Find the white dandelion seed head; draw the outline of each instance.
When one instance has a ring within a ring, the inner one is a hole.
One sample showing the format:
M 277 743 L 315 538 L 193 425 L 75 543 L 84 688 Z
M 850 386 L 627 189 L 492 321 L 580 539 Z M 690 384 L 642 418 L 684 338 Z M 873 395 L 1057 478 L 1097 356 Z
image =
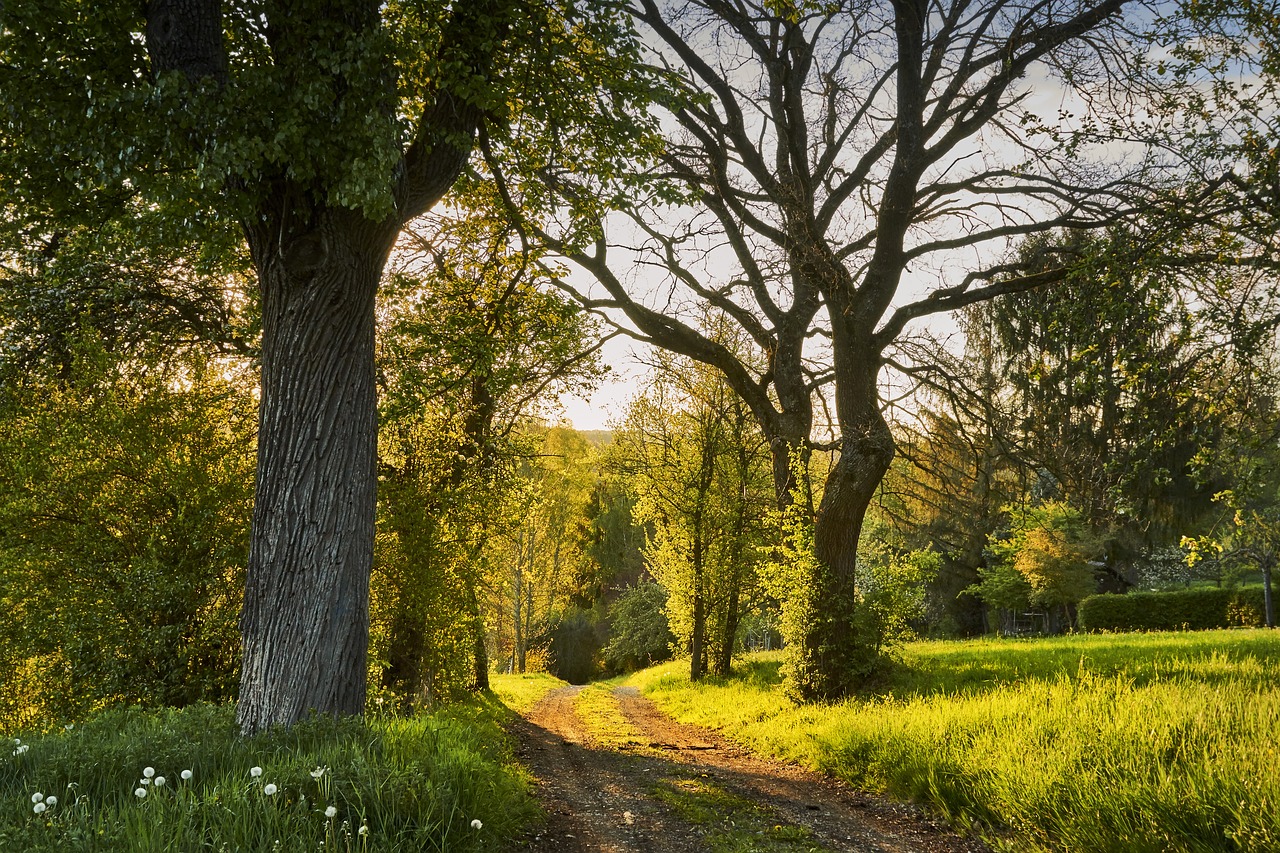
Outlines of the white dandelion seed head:
M 264 786 L 263 791 L 267 796 L 272 796 L 276 794 L 278 790 L 277 786 L 273 783 L 269 783 Z
M 336 806 L 330 805 L 325 809 L 324 814 L 326 818 L 331 819 L 335 817 L 337 813 Z
M 147 789 L 144 787 L 138 787 L 134 792 L 135 796 L 141 799 L 145 798 L 147 795 Z
M 52 807 L 57 805 L 58 799 L 55 795 L 51 795 L 45 798 L 44 802 L 48 807 Z
M 193 775 L 192 771 L 189 769 L 184 769 L 180 774 L 181 779 L 184 781 L 189 781 L 192 779 Z
M 318 780 L 323 777 L 328 767 L 323 768 L 318 766 L 311 771 L 310 770 L 310 774 L 313 779 Z
M 19 744 L 13 751 L 13 756 L 19 756 L 25 753 L 29 750 L 30 746 L 26 744 Z
M 477 819 L 473 819 L 470 823 L 471 828 L 474 830 L 480 830 L 483 825 L 481 820 Z
M 252 766 L 249 772 L 252 777 L 257 778 L 261 776 L 264 770 L 259 766 Z
M 153 783 L 157 787 L 162 787 L 165 783 L 165 776 L 156 776 Z
M 368 835 L 369 831 L 367 824 L 362 824 L 358 831 L 359 836 L 363 836 Z
M 151 784 L 152 780 L 148 778 L 143 778 L 139 780 L 140 784 L 145 786 Z
M 142 772 L 142 776 L 147 779 L 154 777 L 155 773 L 155 769 L 150 766 L 146 766 Z
M 40 792 L 36 792 L 31 795 L 31 801 L 33 804 L 41 802 L 44 799 L 44 795 Z
M 33 805 L 33 812 L 36 814 L 40 814 L 44 812 L 48 806 L 43 802 L 39 802 Z

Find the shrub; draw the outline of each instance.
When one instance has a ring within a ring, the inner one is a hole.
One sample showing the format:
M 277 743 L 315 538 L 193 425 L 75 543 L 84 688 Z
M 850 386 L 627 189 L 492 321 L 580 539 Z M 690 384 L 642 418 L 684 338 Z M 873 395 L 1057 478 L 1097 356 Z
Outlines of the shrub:
M 627 588 L 609 608 L 610 626 L 610 639 L 603 653 L 607 666 L 613 671 L 630 671 L 671 658 L 674 637 L 669 627 L 665 611 L 667 594 L 659 584 L 642 580 L 634 586 Z
M 1261 587 L 1232 588 L 1205 587 L 1162 592 L 1132 592 L 1125 594 L 1101 594 L 1088 597 L 1078 605 L 1078 619 L 1080 628 L 1085 631 L 1201 630 L 1261 624 L 1263 609 L 1263 591 Z

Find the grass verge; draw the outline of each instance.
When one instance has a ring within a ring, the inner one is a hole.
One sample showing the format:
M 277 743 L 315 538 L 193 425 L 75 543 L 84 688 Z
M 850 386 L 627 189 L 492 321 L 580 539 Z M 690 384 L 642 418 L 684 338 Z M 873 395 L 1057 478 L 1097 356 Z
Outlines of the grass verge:
M 525 774 L 512 759 L 500 722 L 508 712 L 491 696 L 411 718 L 315 720 L 253 738 L 238 737 L 231 707 L 197 706 L 181 710 L 144 711 L 134 708 L 109 711 L 58 734 L 9 737 L 0 755 L 0 850 L 160 852 L 177 851 L 473 851 L 492 850 L 513 836 L 536 814 Z
M 1280 722 L 1280 635 L 1262 630 L 912 644 L 905 651 L 899 672 L 877 694 L 829 706 L 796 706 L 779 692 L 778 655 L 754 656 L 744 661 L 737 676 L 692 688 L 678 663 L 643 671 L 630 679 L 677 719 L 718 728 L 758 752 L 793 760 L 836 774 L 858 786 L 929 804 L 960 826 L 973 826 L 1005 849 L 1131 853 L 1241 851 L 1261 853 L 1280 849 L 1280 774 L 1274 737 Z
M 564 686 L 568 683 L 547 673 L 528 673 L 524 674 L 490 674 L 491 689 L 501 702 L 518 714 L 529 710 L 551 690 Z

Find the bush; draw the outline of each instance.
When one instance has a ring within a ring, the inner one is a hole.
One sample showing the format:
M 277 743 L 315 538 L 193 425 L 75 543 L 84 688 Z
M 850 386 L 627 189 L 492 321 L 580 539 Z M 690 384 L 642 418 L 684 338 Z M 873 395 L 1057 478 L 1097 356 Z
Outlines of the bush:
M 1201 630 L 1263 624 L 1263 591 L 1261 587 L 1232 588 L 1205 587 L 1163 592 L 1133 592 L 1125 594 L 1098 594 L 1085 599 L 1078 605 L 1078 622 L 1082 631 L 1128 631 Z
M 670 630 L 665 611 L 667 592 L 657 583 L 642 580 L 634 586 L 627 588 L 609 608 L 610 626 L 610 639 L 604 650 L 605 661 L 610 670 L 617 672 L 635 670 L 670 658 L 675 637 Z

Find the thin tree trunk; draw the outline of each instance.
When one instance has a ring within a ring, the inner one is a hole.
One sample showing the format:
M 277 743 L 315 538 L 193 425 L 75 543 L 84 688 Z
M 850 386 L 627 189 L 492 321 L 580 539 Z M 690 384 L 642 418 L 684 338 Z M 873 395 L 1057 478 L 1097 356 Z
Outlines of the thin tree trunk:
M 237 718 L 245 734 L 296 722 L 312 709 L 335 715 L 362 713 L 365 701 L 369 587 L 373 555 L 375 509 L 376 411 L 374 364 L 374 297 L 393 234 L 376 235 L 331 216 L 326 224 L 281 241 L 279 248 L 251 240 L 262 286 L 263 318 L 262 375 L 257 480 L 242 619 L 243 666 Z
M 473 638 L 473 652 L 474 672 L 473 689 L 485 691 L 490 690 L 489 671 L 490 665 L 487 651 L 485 626 L 474 584 L 469 591 L 469 605 Z
M 700 531 L 695 530 L 693 549 L 693 589 L 694 599 L 692 632 L 690 641 L 691 663 L 690 676 L 692 681 L 699 681 L 704 674 L 705 644 L 705 604 L 703 592 L 703 545 Z M 695 525 L 701 526 L 701 518 L 695 520 Z
M 1275 627 L 1272 581 L 1272 575 L 1275 558 L 1268 554 L 1261 562 L 1264 586 L 1264 616 L 1266 627 L 1271 628 Z

